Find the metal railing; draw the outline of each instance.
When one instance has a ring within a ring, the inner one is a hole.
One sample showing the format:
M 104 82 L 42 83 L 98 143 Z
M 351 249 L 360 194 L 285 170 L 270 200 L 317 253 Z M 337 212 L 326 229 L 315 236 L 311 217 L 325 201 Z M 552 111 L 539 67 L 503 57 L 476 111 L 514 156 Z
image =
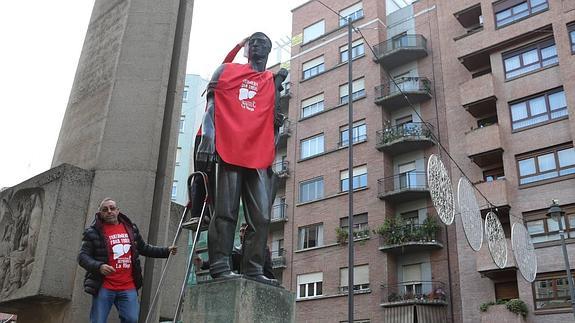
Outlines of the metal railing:
M 390 192 L 397 192 L 411 190 L 423 190 L 428 188 L 425 171 L 411 171 L 409 172 L 403 173 L 384 178 L 378 180 L 378 192 L 379 196 L 384 195 Z
M 383 129 L 376 132 L 376 146 L 381 146 L 395 141 L 402 138 L 408 138 L 418 137 L 424 139 L 433 139 L 432 133 L 433 127 L 431 124 L 423 122 L 413 122 L 400 125 L 393 125 L 388 126 Z
M 357 143 L 363 142 L 367 140 L 367 134 L 361 134 L 363 135 L 355 136 L 352 139 L 354 144 Z M 342 141 L 339 141 L 338 144 L 338 148 L 347 147 L 348 145 L 348 140 L 347 138 Z
M 374 50 L 378 58 L 388 54 L 393 51 L 397 49 L 415 49 L 420 48 L 424 50 L 428 50 L 426 46 L 427 41 L 425 37 L 421 35 L 413 34 L 415 35 L 406 35 L 388 40 L 374 46 Z
M 274 173 L 281 177 L 287 175 L 289 172 L 289 161 L 285 160 L 274 163 L 272 166 L 272 169 Z
M 278 221 L 287 220 L 287 204 L 283 202 L 273 205 L 271 215 L 271 221 Z
M 388 230 L 378 231 L 381 247 L 406 244 L 407 243 L 415 243 L 419 242 L 424 243 L 434 242 L 441 243 L 440 236 L 440 228 L 438 225 L 428 224 L 407 224 L 389 228 Z
M 285 251 L 282 247 L 282 249 L 272 251 L 271 254 L 272 266 L 273 268 L 286 267 L 286 262 Z
M 393 79 L 395 82 L 390 81 L 384 84 L 375 87 L 375 100 L 392 95 L 401 94 L 401 92 L 408 94 L 411 92 L 423 92 L 427 94 L 431 95 L 431 82 L 425 77 L 401 77 Z
M 448 297 L 446 288 L 444 283 L 439 281 L 407 281 L 401 283 L 388 285 L 382 284 L 382 304 L 397 304 L 399 305 L 412 303 L 433 304 L 447 304 Z

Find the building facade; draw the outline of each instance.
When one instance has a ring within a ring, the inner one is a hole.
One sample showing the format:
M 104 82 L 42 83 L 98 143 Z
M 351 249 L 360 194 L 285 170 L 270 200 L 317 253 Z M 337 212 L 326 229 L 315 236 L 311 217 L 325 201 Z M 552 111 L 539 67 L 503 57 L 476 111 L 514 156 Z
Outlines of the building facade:
M 193 157 L 194 142 L 197 132 L 200 126 L 205 109 L 206 99 L 202 94 L 207 87 L 208 81 L 195 74 L 186 74 L 182 105 L 179 128 L 174 177 L 171 196 L 173 201 L 181 205 L 186 205 L 188 201 L 187 184 L 187 179 L 189 175 L 193 170 Z
M 498 307 L 481 312 L 481 304 L 500 299 L 521 298 L 529 309 L 525 322 L 557 322 L 572 319 L 556 223 L 544 216 L 552 199 L 558 199 L 566 212 L 565 227 L 575 237 L 575 154 L 573 147 L 575 83 L 575 1 L 569 0 L 426 0 L 415 1 L 329 0 L 309 1 L 293 10 L 290 80 L 281 100 L 288 117 L 274 168 L 281 182 L 274 206 L 269 241 L 275 268 L 283 286 L 296 293 L 297 322 L 342 322 L 347 320 L 347 209 L 349 182 L 347 154 L 349 125 L 347 103 L 352 99 L 354 108 L 352 130 L 354 154 L 353 171 L 355 264 L 354 268 L 355 320 L 362 322 L 484 322 Z M 451 226 L 442 225 L 432 205 L 425 174 L 428 157 L 437 153 L 450 170 L 455 192 L 462 169 L 481 193 L 476 194 L 483 213 L 494 210 L 503 225 L 508 244 L 508 265 L 502 269 L 495 266 L 485 243 L 478 253 L 469 248 L 459 215 Z M 539 267 L 535 283 L 525 282 L 516 266 L 509 239 L 513 223 L 525 223 L 535 244 Z M 347 20 L 340 17 L 350 17 L 358 31 L 354 32 L 351 55 L 347 46 Z M 352 93 L 348 93 L 347 60 L 353 60 Z M 573 263 L 575 249 L 567 245 Z

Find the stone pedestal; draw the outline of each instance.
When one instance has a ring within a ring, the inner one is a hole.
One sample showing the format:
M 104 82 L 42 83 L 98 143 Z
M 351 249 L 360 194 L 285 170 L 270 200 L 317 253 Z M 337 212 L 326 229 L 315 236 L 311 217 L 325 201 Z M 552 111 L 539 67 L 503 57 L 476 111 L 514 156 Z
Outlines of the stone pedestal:
M 295 295 L 281 287 L 272 286 L 243 278 L 209 281 L 192 286 L 188 291 L 189 297 L 189 303 L 184 305 L 183 322 L 202 322 L 207 323 L 226 322 L 230 323 L 253 322 L 280 323 L 295 322 Z

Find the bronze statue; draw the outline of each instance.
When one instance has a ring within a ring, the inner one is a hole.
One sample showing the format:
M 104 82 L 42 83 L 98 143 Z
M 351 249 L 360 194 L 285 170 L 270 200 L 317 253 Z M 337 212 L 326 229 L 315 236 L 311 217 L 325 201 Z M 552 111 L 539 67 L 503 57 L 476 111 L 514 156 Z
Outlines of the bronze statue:
M 241 273 L 256 280 L 277 285 L 277 280 L 264 277 L 263 269 L 272 204 L 276 190 L 275 175 L 271 168 L 275 155 L 278 131 L 285 118 L 279 111 L 279 92 L 282 88 L 281 84 L 287 76 L 287 71 L 283 68 L 276 75 L 265 69 L 272 44 L 269 38 L 260 31 L 250 36 L 247 42 L 248 64 L 225 63 L 216 70 L 208 86 L 207 99 L 207 108 L 202 125 L 201 140 L 196 153 L 196 170 L 210 173 L 215 184 L 214 191 L 214 217 L 211 221 L 208 232 L 208 250 L 210 262 L 210 273 L 213 278 L 231 278 L 239 276 L 231 271 L 231 256 L 241 197 L 245 210 L 245 217 L 249 226 L 245 234 L 241 267 Z

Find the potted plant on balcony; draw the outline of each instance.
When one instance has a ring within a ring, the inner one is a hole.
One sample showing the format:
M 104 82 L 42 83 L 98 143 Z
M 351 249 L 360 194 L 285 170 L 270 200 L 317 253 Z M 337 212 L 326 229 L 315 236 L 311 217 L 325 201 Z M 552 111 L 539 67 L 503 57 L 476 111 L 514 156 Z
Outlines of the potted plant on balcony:
M 422 226 L 422 230 L 425 236 L 426 241 L 433 242 L 437 241 L 436 240 L 437 233 L 439 232 L 440 227 L 435 217 L 427 217 L 424 221 Z
M 340 227 L 336 227 L 335 232 L 336 230 L 336 239 L 338 244 L 343 245 L 347 244 L 348 238 L 348 233 L 346 229 Z
M 399 216 L 386 218 L 382 225 L 380 225 L 373 233 L 380 235 L 384 240 L 386 244 L 391 245 L 395 245 L 400 244 L 404 242 L 406 238 L 405 229 L 404 231 L 405 223 L 404 219 L 400 215 Z

